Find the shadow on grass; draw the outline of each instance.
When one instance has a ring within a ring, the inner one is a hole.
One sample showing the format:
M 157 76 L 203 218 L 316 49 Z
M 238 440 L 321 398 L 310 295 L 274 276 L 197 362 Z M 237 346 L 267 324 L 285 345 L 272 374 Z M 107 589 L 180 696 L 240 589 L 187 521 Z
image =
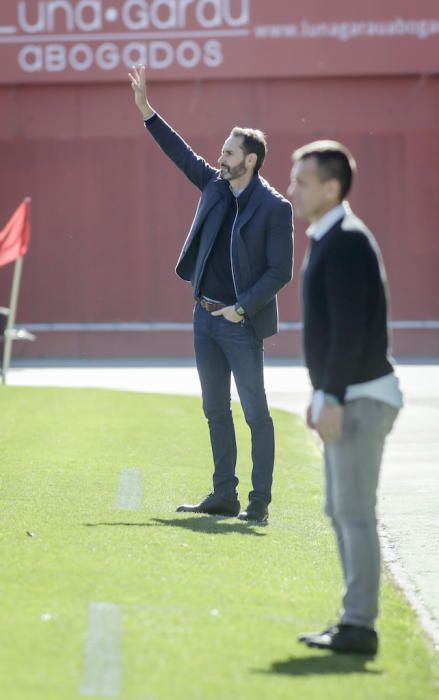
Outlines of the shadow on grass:
M 210 516 L 185 517 L 168 519 L 160 518 L 153 518 L 148 522 L 141 523 L 131 522 L 110 522 L 82 523 L 86 527 L 99 527 L 103 526 L 116 527 L 150 527 L 165 526 L 178 527 L 191 530 L 195 532 L 210 534 L 224 534 L 238 533 L 244 535 L 252 535 L 258 537 L 263 537 L 267 533 L 259 531 L 262 526 L 252 525 L 248 523 L 240 523 L 233 519 L 233 521 L 223 516 L 214 517 Z
M 354 655 L 354 654 L 339 655 L 327 654 L 314 656 L 291 657 L 282 661 L 273 661 L 271 665 L 268 669 L 253 669 L 252 673 L 265 674 L 263 675 L 274 674 L 295 676 L 318 675 L 330 675 L 364 673 L 370 675 L 379 675 L 383 672 L 378 669 L 367 668 L 366 664 L 374 660 L 373 656 Z
M 154 524 L 147 522 L 148 523 L 126 522 L 98 522 L 96 523 L 81 523 L 85 527 L 115 526 L 138 527 L 150 527 Z
M 253 535 L 259 537 L 265 536 L 266 532 L 261 532 L 257 529 L 253 528 L 258 527 L 245 522 L 241 523 L 223 516 L 201 516 L 196 517 L 186 517 L 169 519 L 153 518 L 152 522 L 158 525 L 177 527 L 210 534 L 224 534 L 237 533 L 245 535 Z

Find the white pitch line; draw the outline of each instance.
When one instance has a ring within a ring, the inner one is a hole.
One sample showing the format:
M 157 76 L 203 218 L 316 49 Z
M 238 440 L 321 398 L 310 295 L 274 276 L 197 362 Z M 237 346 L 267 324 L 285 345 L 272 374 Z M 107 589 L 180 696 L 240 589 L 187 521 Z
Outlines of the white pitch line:
M 97 602 L 89 604 L 87 631 L 86 635 L 83 677 L 80 692 L 82 696 L 110 697 L 115 698 L 119 697 L 121 688 L 121 611 L 119 606 L 112 603 Z
M 115 507 L 120 510 L 139 510 L 141 506 L 142 494 L 142 477 L 141 470 L 137 468 L 126 468 L 121 470 L 119 480 L 118 491 L 116 499 Z
M 35 323 L 17 324 L 17 329 L 26 329 L 30 331 L 41 332 L 132 332 L 192 331 L 193 324 L 189 322 L 111 322 L 93 323 L 83 322 L 67 323 L 57 322 L 51 323 L 45 322 L 43 323 Z M 423 320 L 415 319 L 409 320 L 395 320 L 390 322 L 390 327 L 394 329 L 417 330 L 439 330 L 439 319 L 427 319 Z M 299 321 L 280 321 L 279 326 L 280 331 L 302 330 L 303 324 Z

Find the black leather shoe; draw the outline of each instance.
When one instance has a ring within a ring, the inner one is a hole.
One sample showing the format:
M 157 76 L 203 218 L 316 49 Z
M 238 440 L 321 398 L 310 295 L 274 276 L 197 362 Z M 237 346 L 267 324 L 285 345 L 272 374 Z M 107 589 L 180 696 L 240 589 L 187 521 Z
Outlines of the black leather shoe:
M 304 636 L 303 641 L 310 647 L 342 653 L 355 653 L 371 655 L 375 655 L 378 650 L 378 637 L 375 630 L 360 626 L 344 624 L 339 624 L 319 634 L 314 635 Z
M 254 499 L 249 502 L 247 509 L 238 514 L 238 518 L 243 521 L 260 522 L 267 522 L 268 518 L 268 507 L 262 500 Z
M 177 512 L 182 512 L 203 513 L 211 515 L 215 515 L 234 516 L 238 515 L 240 508 L 240 503 L 236 495 L 237 494 L 225 495 L 213 492 L 199 503 L 194 505 L 184 504 L 177 507 Z

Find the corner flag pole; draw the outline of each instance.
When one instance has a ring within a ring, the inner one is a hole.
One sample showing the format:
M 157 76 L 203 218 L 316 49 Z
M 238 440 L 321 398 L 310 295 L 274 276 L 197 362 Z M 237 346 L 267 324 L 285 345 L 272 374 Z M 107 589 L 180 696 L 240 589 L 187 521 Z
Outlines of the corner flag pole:
M 6 378 L 10 363 L 12 347 L 12 343 L 14 339 L 15 329 L 15 320 L 18 301 L 19 292 L 23 262 L 23 257 L 18 257 L 15 263 L 10 300 L 9 311 L 6 328 L 4 334 L 4 345 L 2 369 L 2 383 L 6 385 Z

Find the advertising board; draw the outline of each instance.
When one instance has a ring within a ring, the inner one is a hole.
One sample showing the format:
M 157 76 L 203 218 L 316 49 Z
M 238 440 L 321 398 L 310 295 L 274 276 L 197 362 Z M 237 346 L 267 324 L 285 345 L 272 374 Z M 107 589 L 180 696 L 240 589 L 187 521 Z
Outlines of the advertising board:
M 133 64 L 147 64 L 150 80 L 251 78 L 433 73 L 438 69 L 439 10 L 436 0 L 388 0 L 384 3 L 373 0 L 367 4 L 343 0 L 332 2 L 317 0 L 312 4 L 303 0 L 150 0 L 2 0 L 0 7 L 0 84 L 29 83 L 115 81 L 125 79 L 127 71 Z

